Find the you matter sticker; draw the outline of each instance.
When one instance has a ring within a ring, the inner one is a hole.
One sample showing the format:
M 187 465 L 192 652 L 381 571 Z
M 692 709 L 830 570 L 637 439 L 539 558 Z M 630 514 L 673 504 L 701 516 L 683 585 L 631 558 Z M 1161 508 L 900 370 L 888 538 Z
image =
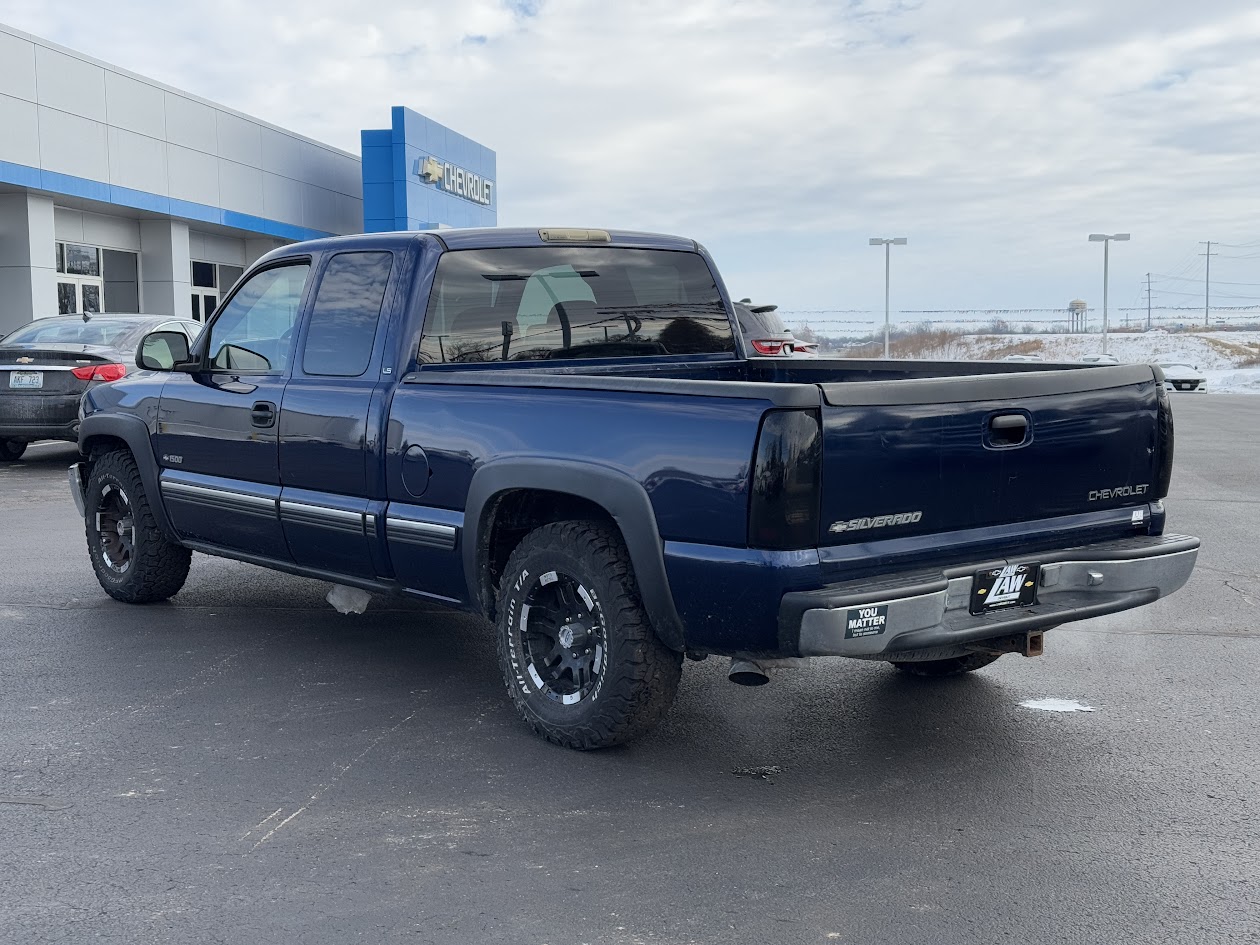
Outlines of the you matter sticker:
M 847 610 L 845 618 L 846 628 L 845 639 L 859 638 L 883 634 L 887 626 L 888 605 L 879 605 Z

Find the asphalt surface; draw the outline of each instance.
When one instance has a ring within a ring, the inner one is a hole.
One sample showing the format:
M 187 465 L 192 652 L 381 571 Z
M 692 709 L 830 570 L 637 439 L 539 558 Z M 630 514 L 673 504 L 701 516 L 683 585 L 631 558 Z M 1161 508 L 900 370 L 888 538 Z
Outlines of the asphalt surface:
M 378 598 L 365 616 L 340 616 L 321 599 L 328 586 L 198 555 L 187 587 L 171 604 L 132 608 L 107 599 L 94 580 L 64 476 L 73 447 L 40 444 L 0 476 L 0 942 L 214 943 L 990 943 L 1251 943 L 1260 940 L 1260 563 L 1260 398 L 1174 396 L 1178 445 L 1169 528 L 1203 537 L 1199 568 L 1186 589 L 1145 609 L 1054 630 L 1040 659 L 1009 656 L 970 677 L 934 682 L 906 679 L 880 664 L 824 660 L 757 690 L 729 685 L 719 660 L 687 664 L 680 696 L 662 727 L 629 747 L 582 755 L 543 744 L 519 724 L 504 694 L 487 626 L 436 609 Z M 1063 714 L 1020 707 L 1022 701 L 1047 697 L 1077 700 L 1095 711 Z

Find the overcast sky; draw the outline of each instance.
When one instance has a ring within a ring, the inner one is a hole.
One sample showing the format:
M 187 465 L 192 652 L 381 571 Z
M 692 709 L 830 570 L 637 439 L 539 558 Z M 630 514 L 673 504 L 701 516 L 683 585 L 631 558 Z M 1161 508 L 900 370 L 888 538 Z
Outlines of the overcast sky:
M 1145 272 L 1182 277 L 1155 282 L 1157 303 L 1202 304 L 1202 239 L 1230 243 L 1212 265 L 1226 305 L 1259 300 L 1260 257 L 1260 9 L 1254 0 L 1185 3 L 1162 0 L 885 0 L 834 2 L 747 0 L 410 0 L 381 4 L 113 0 L 107 12 L 37 0 L 0 0 L 0 21 L 358 154 L 360 128 L 388 127 L 390 105 L 408 105 L 497 151 L 499 224 L 623 227 L 681 233 L 698 239 L 714 253 L 732 291 L 796 310 L 883 309 L 883 250 L 866 245 L 869 236 L 906 236 L 910 245 L 893 249 L 893 310 L 1060 307 L 1076 296 L 1101 304 L 1102 247 L 1086 242 L 1089 232 L 1132 232 L 1132 242 L 1112 245 L 1112 306 L 1136 304 Z

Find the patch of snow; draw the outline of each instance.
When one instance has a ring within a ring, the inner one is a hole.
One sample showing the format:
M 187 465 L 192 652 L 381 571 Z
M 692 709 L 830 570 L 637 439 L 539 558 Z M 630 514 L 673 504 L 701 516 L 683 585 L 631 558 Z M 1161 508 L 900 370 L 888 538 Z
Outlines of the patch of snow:
M 326 600 L 341 614 L 360 614 L 364 613 L 371 599 L 371 594 L 364 590 L 343 585 L 334 585 L 326 596 Z
M 1225 332 L 1109 334 L 1107 351 L 1122 363 L 1183 363 L 1199 368 L 1208 379 L 1207 392 L 1260 394 L 1260 367 L 1243 365 L 1260 357 L 1260 331 Z M 986 360 L 999 358 L 1021 345 L 1020 353 L 1033 354 L 1048 362 L 1077 362 L 1084 356 L 1102 354 L 1101 334 L 1010 334 L 956 336 L 937 349 L 923 352 L 921 357 L 928 359 L 963 360 Z
M 1047 698 L 1027 700 L 1020 703 L 1021 707 L 1054 712 L 1094 712 L 1093 708 L 1076 700 L 1072 700 L 1049 697 Z

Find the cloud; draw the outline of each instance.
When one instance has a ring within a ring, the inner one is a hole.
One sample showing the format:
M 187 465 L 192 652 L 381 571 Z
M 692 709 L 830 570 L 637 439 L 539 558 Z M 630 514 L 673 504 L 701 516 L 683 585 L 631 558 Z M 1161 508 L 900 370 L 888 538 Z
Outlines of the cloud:
M 777 300 L 786 308 L 882 308 L 882 259 L 864 243 L 870 235 L 906 235 L 911 244 L 895 251 L 895 305 L 907 308 L 1047 305 L 1100 296 L 1100 259 L 1084 239 L 1091 230 L 1131 230 L 1135 240 L 1113 255 L 1113 298 L 1132 296 L 1141 272 L 1172 268 L 1200 238 L 1246 239 L 1254 230 L 1241 211 L 1258 197 L 1253 155 L 1260 151 L 1260 12 L 1246 2 L 1188 5 L 1070 0 L 1042 7 L 1015 0 L 959 4 L 745 0 L 639 0 L 635 2 L 462 0 L 362 8 L 316 0 L 294 7 L 240 2 L 180 5 L 118 0 L 109 17 L 74 19 L 30 0 L 0 4 L 4 22 L 355 152 L 360 128 L 384 126 L 391 104 L 408 105 L 498 151 L 500 223 L 620 226 L 687 233 L 714 249 L 733 292 Z

